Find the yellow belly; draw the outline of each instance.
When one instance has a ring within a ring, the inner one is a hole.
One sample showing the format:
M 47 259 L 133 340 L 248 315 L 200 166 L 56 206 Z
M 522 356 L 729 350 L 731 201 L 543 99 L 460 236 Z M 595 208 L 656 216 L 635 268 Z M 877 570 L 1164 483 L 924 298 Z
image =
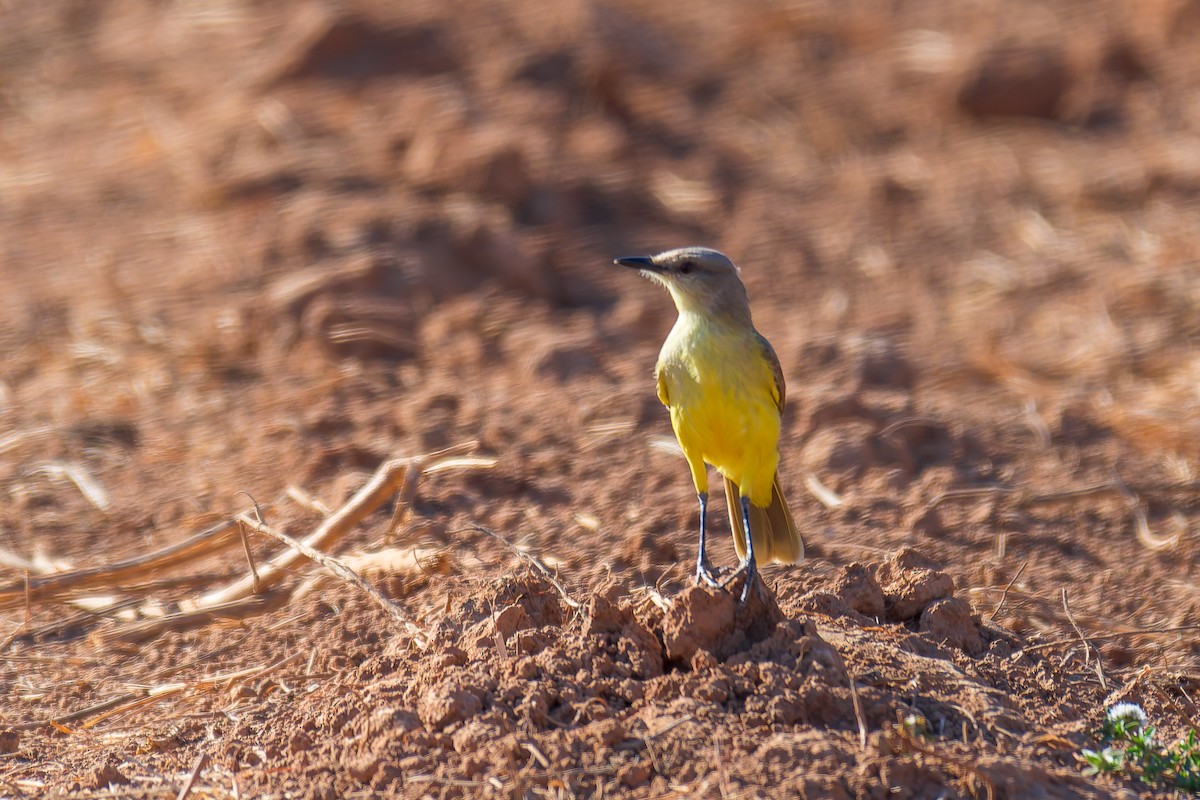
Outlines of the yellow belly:
M 700 325 L 684 325 L 671 332 L 660 356 L 660 374 L 668 394 L 672 426 L 688 460 L 700 458 L 737 483 L 755 506 L 770 506 L 773 482 L 779 458 L 780 415 L 774 392 L 774 375 L 757 342 L 749 336 Z

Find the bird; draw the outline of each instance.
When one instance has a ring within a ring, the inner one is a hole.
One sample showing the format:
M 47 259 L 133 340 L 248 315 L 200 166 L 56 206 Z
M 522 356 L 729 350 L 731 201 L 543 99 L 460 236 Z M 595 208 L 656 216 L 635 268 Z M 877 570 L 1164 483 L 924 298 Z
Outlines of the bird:
M 688 465 L 700 506 L 699 546 L 694 582 L 722 588 L 744 573 L 741 602 L 745 602 L 758 577 L 759 563 L 798 563 L 804 556 L 804 543 L 785 498 L 778 475 L 780 431 L 787 390 L 779 360 L 768 340 L 754 328 L 747 291 L 739 276 L 739 268 L 724 254 L 711 248 L 690 246 L 647 256 L 618 257 L 613 264 L 635 270 L 668 290 L 679 314 L 660 351 L 655 370 L 658 399 L 668 408 L 672 427 Z M 707 554 L 708 464 L 722 474 L 734 543 L 741 562 L 727 581 L 720 581 Z

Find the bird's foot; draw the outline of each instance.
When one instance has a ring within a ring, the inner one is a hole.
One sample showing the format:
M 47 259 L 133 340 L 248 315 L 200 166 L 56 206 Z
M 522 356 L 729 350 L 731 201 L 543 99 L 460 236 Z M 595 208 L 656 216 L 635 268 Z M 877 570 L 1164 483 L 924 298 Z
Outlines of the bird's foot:
M 724 587 L 717 573 L 707 559 L 698 559 L 694 579 L 696 585 L 706 585 L 712 588 L 723 589 Z
M 740 577 L 745 577 L 739 599 L 739 603 L 745 604 L 749 597 L 751 590 L 761 592 L 763 588 L 755 560 L 751 558 L 742 560 L 737 569 L 726 579 L 721 584 L 721 588 L 726 588 Z

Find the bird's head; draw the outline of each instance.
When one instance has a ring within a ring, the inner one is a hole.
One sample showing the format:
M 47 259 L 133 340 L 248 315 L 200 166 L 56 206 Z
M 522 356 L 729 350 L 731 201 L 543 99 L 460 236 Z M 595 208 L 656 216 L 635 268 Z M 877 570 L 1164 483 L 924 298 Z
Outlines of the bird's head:
M 613 261 L 617 265 L 639 270 L 642 275 L 666 287 L 670 292 L 679 311 L 698 313 L 711 317 L 736 316 L 750 316 L 746 291 L 739 277 L 739 270 L 727 256 L 713 249 L 701 247 L 686 247 L 667 251 L 653 256 L 639 256 L 618 258 Z

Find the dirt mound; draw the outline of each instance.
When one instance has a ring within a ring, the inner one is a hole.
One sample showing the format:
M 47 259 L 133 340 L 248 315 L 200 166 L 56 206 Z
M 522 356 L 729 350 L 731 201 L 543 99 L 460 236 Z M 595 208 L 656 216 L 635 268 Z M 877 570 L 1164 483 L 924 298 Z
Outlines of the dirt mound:
M 492 581 L 473 596 L 456 595 L 428 648 L 372 654 L 357 666 L 270 709 L 253 707 L 225 740 L 238 743 L 223 753 L 228 764 L 273 765 L 292 775 L 283 784 L 304 797 L 342 796 L 365 788 L 414 796 L 426 791 L 504 796 L 516 787 L 551 789 L 558 785 L 577 793 L 621 793 L 636 789 L 650 797 L 679 786 L 698 793 L 770 784 L 772 796 L 860 796 L 874 787 L 903 786 L 908 797 L 924 797 L 956 784 L 968 792 L 984 783 L 1019 792 L 1022 773 L 1013 767 L 1040 750 L 1032 743 L 976 766 L 968 754 L 986 745 L 978 733 L 1000 723 L 1014 735 L 1047 721 L 1028 718 L 1024 699 L 1068 679 L 1035 656 L 1014 663 L 1010 641 L 982 633 L 972 616 L 953 613 L 963 601 L 951 596 L 931 599 L 916 619 L 882 625 L 853 612 L 832 616 L 817 610 L 793 617 L 781 611 L 768 588 L 744 606 L 729 592 L 693 586 L 671 597 L 648 593 L 628 595 L 611 585 L 574 609 L 548 579 L 528 574 Z M 906 591 L 929 582 L 928 561 L 911 551 L 882 565 L 855 565 L 794 605 L 806 607 L 817 592 L 850 603 L 875 571 L 905 578 Z M 959 749 L 933 757 L 923 736 L 897 722 L 914 714 L 944 742 L 957 742 Z M 1081 786 L 1073 770 L 1037 755 L 1046 779 Z M 1006 677 L 1009 692 L 1000 695 L 989 685 L 997 670 Z M 1050 716 L 1069 720 L 1075 709 L 1055 702 Z M 371 613 L 351 599 L 343 613 Z M 255 792 L 279 782 L 254 783 Z M 973 634 L 973 647 L 957 640 Z M 827 774 L 814 779 L 814 764 Z
M 757 586 L 752 588 L 744 604 L 732 593 L 741 591 L 739 582 L 728 591 L 719 591 L 700 586 L 690 587 L 672 601 L 661 622 L 661 633 L 667 658 L 673 660 L 688 661 L 700 650 L 721 657 L 740 651 L 768 636 L 783 617 L 772 596 Z

